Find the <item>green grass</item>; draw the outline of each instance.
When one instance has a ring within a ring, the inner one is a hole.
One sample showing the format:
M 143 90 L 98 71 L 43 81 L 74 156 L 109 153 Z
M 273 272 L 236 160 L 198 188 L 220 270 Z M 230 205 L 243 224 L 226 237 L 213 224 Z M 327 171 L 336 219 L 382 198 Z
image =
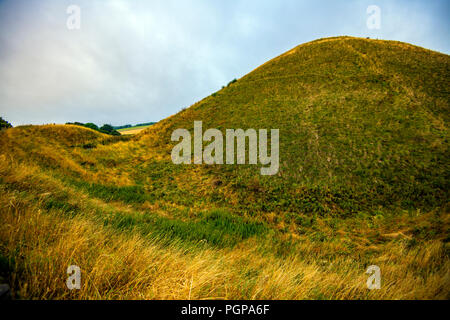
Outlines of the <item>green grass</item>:
M 241 241 L 254 236 L 263 236 L 269 229 L 260 222 L 248 220 L 231 214 L 224 210 L 214 210 L 209 212 L 203 213 L 195 220 L 181 221 L 183 220 L 165 218 L 149 213 L 124 214 L 122 213 L 111 215 L 104 219 L 104 225 L 112 227 L 121 231 L 137 230 L 143 235 L 158 239 L 163 239 L 165 242 L 172 243 L 180 240 L 195 243 L 202 243 L 220 247 L 233 246 Z

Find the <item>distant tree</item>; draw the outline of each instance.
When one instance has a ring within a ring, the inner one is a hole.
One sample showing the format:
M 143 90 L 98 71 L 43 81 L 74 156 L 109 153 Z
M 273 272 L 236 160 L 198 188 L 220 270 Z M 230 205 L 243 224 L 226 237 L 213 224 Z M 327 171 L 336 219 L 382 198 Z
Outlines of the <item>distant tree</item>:
M 66 122 L 66 125 L 74 125 L 86 127 L 87 126 L 83 123 L 79 122 Z M 94 123 L 93 125 L 96 127 L 96 126 Z M 91 128 L 94 129 L 94 127 Z
M 98 130 L 101 132 L 112 135 L 120 135 L 120 133 L 119 132 L 115 130 L 113 126 L 109 124 L 105 124 Z
M 148 122 L 146 123 L 142 123 L 134 125 L 137 127 L 140 126 L 150 126 L 155 124 L 155 122 Z
M 125 124 L 127 125 L 118 126 L 114 126 L 114 129 L 117 130 L 128 128 L 130 128 L 133 126 L 130 124 Z
M 114 129 L 113 126 L 112 126 L 108 124 L 104 124 L 101 128 L 100 126 L 100 130 L 107 132 L 111 132 L 115 130 Z
M 70 125 L 76 125 L 92 129 L 93 130 L 104 133 L 109 135 L 120 136 L 121 134 L 112 126 L 108 124 L 103 125 L 100 129 L 96 124 L 92 123 L 86 123 L 86 124 L 78 122 L 68 122 L 65 124 Z
M 233 80 L 229 82 L 227 86 L 229 86 L 237 82 L 238 81 L 236 78 L 234 79 Z
M 12 125 L 8 122 L 2 118 L 0 116 L 0 130 L 3 129 L 13 128 L 12 127 Z

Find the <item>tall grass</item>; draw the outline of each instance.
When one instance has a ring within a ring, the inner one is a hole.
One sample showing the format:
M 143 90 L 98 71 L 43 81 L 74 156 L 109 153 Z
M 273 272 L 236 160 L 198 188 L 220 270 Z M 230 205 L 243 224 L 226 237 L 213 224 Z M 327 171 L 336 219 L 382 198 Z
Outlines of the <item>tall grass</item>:
M 8 194 L 0 195 L 2 222 L 0 229 L 1 253 L 11 270 L 9 280 L 13 285 L 15 298 L 62 299 L 270 299 L 416 299 L 437 298 L 448 299 L 449 271 L 450 265 L 443 246 L 439 241 L 431 241 L 412 250 L 400 243 L 391 243 L 383 254 L 374 260 L 382 269 L 383 285 L 380 291 L 369 291 L 365 286 L 364 267 L 351 258 L 335 256 L 328 259 L 307 261 L 294 253 L 282 259 L 278 258 L 262 243 L 250 240 L 233 249 L 203 248 L 196 247 L 180 249 L 176 244 L 163 246 L 136 234 L 122 234 L 82 218 L 66 219 L 52 211 L 43 213 L 39 207 Z M 82 290 L 69 291 L 64 285 L 67 278 L 66 270 L 69 265 L 79 265 L 82 271 Z M 297 248 L 314 254 L 314 246 L 304 245 Z

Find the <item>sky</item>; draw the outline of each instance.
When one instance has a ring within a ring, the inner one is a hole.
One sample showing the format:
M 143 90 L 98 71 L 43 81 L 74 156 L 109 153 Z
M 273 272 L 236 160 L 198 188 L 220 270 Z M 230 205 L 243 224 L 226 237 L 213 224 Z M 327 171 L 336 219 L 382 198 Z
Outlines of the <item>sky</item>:
M 15 125 L 78 122 L 119 125 L 158 121 L 178 112 L 218 90 L 232 80 L 243 76 L 267 61 L 300 44 L 320 38 L 345 35 L 403 41 L 448 54 L 450 53 L 450 1 L 380 0 L 228 0 L 109 0 L 0 0 L 0 116 Z M 371 4 L 380 8 L 379 29 L 370 29 L 366 20 L 373 21 L 374 11 L 366 12 Z M 76 11 L 67 11 L 72 4 L 80 8 L 79 20 Z

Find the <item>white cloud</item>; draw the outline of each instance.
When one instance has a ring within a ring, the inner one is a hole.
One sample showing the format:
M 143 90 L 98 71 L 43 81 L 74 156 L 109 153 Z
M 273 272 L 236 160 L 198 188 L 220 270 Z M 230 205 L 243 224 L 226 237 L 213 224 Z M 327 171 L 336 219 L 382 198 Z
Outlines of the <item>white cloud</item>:
M 339 3 L 334 1 L 302 2 L 295 0 L 273 1 L 248 0 L 230 1 L 131 1 L 122 0 L 106 1 L 84 0 L 7 0 L 0 3 L 0 114 L 14 124 L 76 121 L 119 124 L 152 121 L 168 116 L 212 93 L 232 79 L 243 75 L 267 60 L 299 44 L 319 37 L 347 34 L 365 36 L 365 4 L 358 1 Z M 448 31 L 447 19 L 433 17 L 446 4 L 436 5 L 427 12 L 425 2 L 401 1 L 405 5 L 389 6 L 383 21 L 383 36 L 415 43 L 448 52 L 449 47 L 445 41 Z M 66 7 L 75 3 L 81 7 L 81 30 L 68 31 L 66 27 Z M 386 1 L 379 1 L 381 7 L 389 5 Z M 406 4 L 413 14 L 403 9 Z M 410 24 L 411 16 L 417 24 Z M 440 26 L 440 33 L 436 31 L 436 25 Z

